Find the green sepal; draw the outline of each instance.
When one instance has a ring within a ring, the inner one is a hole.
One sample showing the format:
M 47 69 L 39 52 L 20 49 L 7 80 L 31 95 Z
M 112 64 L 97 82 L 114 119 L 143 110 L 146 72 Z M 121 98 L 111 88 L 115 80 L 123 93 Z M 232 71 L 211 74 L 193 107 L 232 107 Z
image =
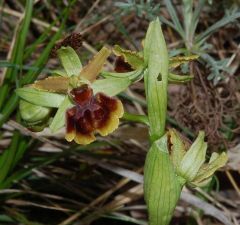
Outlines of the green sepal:
M 139 69 L 143 69 L 144 65 L 144 60 L 142 56 L 142 55 L 137 52 L 129 50 L 124 49 L 119 46 L 120 45 L 115 45 L 113 49 L 113 52 L 115 55 L 123 57 L 124 61 L 129 64 L 130 64 L 132 68 L 136 70 Z
M 214 153 L 212 154 L 208 164 L 203 164 L 193 181 L 191 183 L 192 185 L 197 186 L 204 186 L 211 181 L 211 179 L 216 170 L 217 170 L 225 165 L 228 159 L 228 158 L 225 152 L 224 152 L 219 155 L 218 153 Z
M 63 69 L 56 69 L 51 71 L 53 77 L 54 76 L 58 76 L 67 77 L 68 76 L 66 71 Z
M 130 82 L 135 82 L 141 80 L 143 76 L 143 70 L 142 69 L 136 70 L 130 72 L 122 73 L 112 72 L 102 71 L 101 74 L 103 77 L 108 78 L 127 78 L 132 81 Z
M 96 80 L 91 86 L 93 90 L 94 94 L 101 92 L 109 96 L 114 96 L 120 93 L 126 89 L 131 83 L 131 81 L 127 78 L 108 78 L 106 79 Z
M 166 134 L 158 140 L 153 143 L 147 155 L 144 168 L 144 195 L 148 210 L 149 216 L 149 225 L 168 225 L 170 221 L 181 192 L 183 186 L 180 182 L 175 172 L 174 167 L 170 159 L 168 151 L 168 138 Z
M 54 108 L 58 108 L 64 99 L 64 95 L 60 94 L 47 92 L 45 91 L 41 91 L 33 88 L 27 87 L 22 87 L 24 88 L 20 88 L 16 89 L 16 92 L 19 97 L 31 103 L 36 105 Z
M 192 80 L 194 76 L 190 75 L 179 75 L 171 73 L 169 73 L 168 77 L 168 81 L 171 83 L 183 83 L 188 82 Z
M 207 148 L 207 144 L 208 143 L 204 142 L 204 132 L 202 131 L 200 131 L 198 136 L 197 138 L 186 153 L 183 158 L 179 166 L 178 173 L 178 175 L 182 177 L 188 181 L 186 182 L 191 182 L 196 176 L 198 174 L 199 170 L 203 164 L 205 160 L 206 152 Z
M 55 132 L 65 126 L 65 120 L 66 110 L 73 106 L 73 105 L 68 96 L 65 96 L 65 97 L 58 109 L 49 127 L 53 133 L 54 132 Z
M 164 134 L 165 130 L 166 117 L 167 105 L 167 95 L 168 73 L 168 61 L 169 61 L 167 48 L 161 28 L 160 23 L 157 18 L 156 20 L 150 23 L 146 36 L 144 44 L 144 63 L 148 68 L 145 72 L 144 77 L 146 96 L 148 104 L 148 112 L 150 127 L 150 135 L 152 140 L 156 140 Z
M 61 62 L 61 63 L 65 70 L 67 75 L 68 76 L 77 75 L 75 76 L 79 75 L 82 68 L 82 65 L 80 60 L 77 54 L 74 49 L 68 46 L 69 47 L 62 47 L 58 50 L 57 51 L 58 56 Z

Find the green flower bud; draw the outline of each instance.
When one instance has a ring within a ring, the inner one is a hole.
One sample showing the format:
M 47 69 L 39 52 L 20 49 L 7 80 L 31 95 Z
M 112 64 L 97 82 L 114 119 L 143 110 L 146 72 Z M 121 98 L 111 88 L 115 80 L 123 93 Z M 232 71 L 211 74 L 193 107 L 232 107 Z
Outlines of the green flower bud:
M 21 117 L 24 121 L 27 127 L 34 131 L 40 131 L 44 129 L 48 124 L 49 117 L 52 110 L 51 108 L 35 105 L 26 101 L 22 100 L 20 100 L 19 105 L 20 113 Z
M 225 152 L 221 153 L 222 154 L 214 153 L 212 154 L 208 163 L 205 163 L 206 152 L 207 148 L 207 144 L 204 140 L 204 132 L 200 131 L 197 138 L 189 148 L 187 145 L 175 130 L 170 130 L 169 132 L 171 145 L 170 156 L 174 165 L 177 175 L 187 183 L 193 186 L 202 186 L 207 184 L 211 179 L 215 171 L 226 164 L 228 158 Z
M 166 133 L 165 135 L 153 143 L 149 151 L 145 162 L 144 173 L 144 195 L 146 203 L 148 208 L 149 216 L 149 225 L 167 225 L 170 221 L 176 205 L 180 196 L 183 185 L 181 181 L 178 177 L 175 171 L 174 166 L 169 156 L 168 145 L 168 137 Z
M 212 176 L 216 170 L 225 165 L 227 161 L 227 157 L 225 153 L 217 154 L 218 153 L 213 153 L 208 163 L 204 163 L 206 154 L 207 144 L 204 140 L 204 132 L 200 131 L 198 137 L 191 146 L 174 130 L 170 130 L 169 132 L 153 143 L 147 155 L 144 170 L 144 194 L 148 209 L 149 215 L 149 225 L 167 225 L 170 221 L 181 192 L 183 186 L 186 184 L 193 186 L 202 186 L 207 184 L 211 180 Z

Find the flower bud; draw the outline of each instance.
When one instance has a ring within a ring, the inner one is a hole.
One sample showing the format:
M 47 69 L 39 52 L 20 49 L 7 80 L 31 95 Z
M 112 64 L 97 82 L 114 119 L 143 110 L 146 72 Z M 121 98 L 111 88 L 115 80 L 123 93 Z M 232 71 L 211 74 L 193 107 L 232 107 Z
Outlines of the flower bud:
M 20 100 L 19 104 L 20 114 L 25 123 L 28 128 L 34 131 L 40 131 L 44 129 L 48 124 L 49 123 L 47 123 L 50 116 L 51 110 L 51 108 L 35 105 L 26 101 L 22 100 Z
M 148 209 L 149 215 L 149 225 L 165 225 L 169 224 L 171 218 L 180 195 L 183 186 L 186 184 L 193 186 L 201 186 L 205 185 L 210 181 L 212 176 L 217 169 L 225 165 L 227 158 L 225 153 L 220 154 L 213 153 L 208 163 L 204 163 L 206 154 L 207 144 L 204 140 L 204 132 L 200 131 L 198 136 L 191 146 L 174 130 L 170 130 L 170 131 L 153 143 L 147 155 L 144 170 L 144 194 Z
M 177 175 L 183 179 L 188 184 L 195 186 L 201 186 L 205 185 L 210 181 L 212 176 L 216 170 L 225 165 L 227 161 L 227 156 L 224 152 L 220 154 L 216 153 L 213 153 L 208 163 L 205 163 L 206 152 L 207 148 L 207 144 L 204 140 L 204 132 L 200 131 L 198 136 L 189 149 L 187 145 L 175 130 L 170 130 L 169 132 L 171 145 L 170 156 L 174 165 Z

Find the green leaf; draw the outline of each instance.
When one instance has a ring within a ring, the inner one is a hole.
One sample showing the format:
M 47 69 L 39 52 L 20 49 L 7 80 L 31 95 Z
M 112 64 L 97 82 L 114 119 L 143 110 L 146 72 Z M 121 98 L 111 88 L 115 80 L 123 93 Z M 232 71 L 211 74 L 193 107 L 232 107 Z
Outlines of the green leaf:
M 52 121 L 52 122 L 49 127 L 50 127 L 51 131 L 54 132 L 55 132 L 61 128 L 64 127 L 65 123 L 65 118 L 66 110 L 71 107 L 73 106 L 73 105 L 70 100 L 68 96 L 65 96 L 65 97 L 60 106 L 59 107 L 59 108 Z
M 103 71 L 101 73 L 102 76 L 106 78 L 112 77 L 113 78 L 127 78 L 131 80 L 133 82 L 134 82 L 141 79 L 143 76 L 143 70 L 141 69 L 139 70 L 135 70 L 130 72 L 122 73 L 111 72 Z
M 144 63 L 148 66 L 148 70 L 145 71 L 144 78 L 146 94 L 148 106 L 148 114 L 150 126 L 150 135 L 152 140 L 156 140 L 160 138 L 164 134 L 165 130 L 166 117 L 167 103 L 167 95 L 168 73 L 168 61 L 169 61 L 167 48 L 158 18 L 156 20 L 150 23 L 146 36 L 144 47 Z
M 176 31 L 180 34 L 180 35 L 184 40 L 185 36 L 184 31 L 181 25 L 175 9 L 174 8 L 174 7 L 171 1 L 169 0 L 164 0 L 165 3 L 169 14 L 170 14 L 172 20 L 175 26 L 174 26 Z
M 193 20 L 193 0 L 183 0 L 183 9 L 184 23 L 184 27 L 186 39 L 187 45 L 189 45 L 192 41 L 192 36 L 193 34 L 190 29 L 191 29 L 191 27 Z
M 126 50 L 117 45 L 115 45 L 113 49 L 114 54 L 118 56 L 122 56 L 123 57 L 125 62 L 131 65 L 132 68 L 136 70 L 138 69 L 142 69 L 144 66 L 144 60 L 140 53 L 134 51 Z
M 178 174 L 187 180 L 187 182 L 191 182 L 196 176 L 199 171 L 200 168 L 203 164 L 205 160 L 206 152 L 207 148 L 207 144 L 208 143 L 204 142 L 204 132 L 200 131 L 198 136 L 197 138 L 191 146 L 190 148 L 184 156 L 179 166 Z
M 20 69 L 22 67 L 24 50 L 28 32 L 31 21 L 34 2 L 33 0 L 28 0 L 30 1 L 26 1 L 24 16 L 21 21 L 15 32 L 13 39 L 12 51 L 11 53 L 9 62 L 12 64 L 20 65 Z M 15 83 L 17 87 L 19 84 L 18 80 L 19 76 L 19 72 L 18 68 L 14 67 L 15 68 L 9 68 L 6 70 L 5 77 L 2 78 L 4 82 L 1 88 L 0 89 L 0 106 L 1 112 L 5 103 L 9 101 L 8 95 L 11 87 L 10 86 L 11 83 Z M 0 84 L 1 86 L 1 81 Z
M 24 88 L 20 88 L 16 89 L 16 92 L 18 96 L 27 101 L 33 104 L 41 106 L 49 107 L 58 108 L 64 99 L 64 95 L 59 94 L 55 93 L 52 93 L 44 91 L 37 90 L 33 88 L 25 87 Z
M 94 93 L 95 94 L 99 92 L 101 92 L 109 96 L 114 96 L 120 93 L 126 89 L 131 83 L 129 79 L 127 78 L 108 78 L 106 79 L 96 80 L 92 85 L 92 86 Z
M 148 210 L 149 214 L 149 225 L 167 225 L 171 219 L 173 213 L 181 192 L 182 186 L 178 180 L 168 153 L 168 139 L 166 134 L 158 140 L 153 143 L 147 155 L 144 168 L 144 195 Z
M 82 65 L 80 60 L 77 54 L 74 50 L 74 49 L 68 46 L 69 47 L 61 47 L 57 52 L 57 53 L 62 65 L 64 68 L 66 72 L 69 77 L 73 75 L 77 76 L 79 75 L 82 68 Z
M 193 37 L 194 35 L 199 21 L 200 15 L 200 14 L 202 10 L 205 5 L 206 0 L 199 0 L 198 4 L 195 8 L 194 12 L 193 13 L 192 21 L 190 31 L 192 35 Z
M 190 75 L 179 75 L 171 73 L 169 73 L 168 80 L 170 83 L 184 83 L 192 80 L 194 76 Z

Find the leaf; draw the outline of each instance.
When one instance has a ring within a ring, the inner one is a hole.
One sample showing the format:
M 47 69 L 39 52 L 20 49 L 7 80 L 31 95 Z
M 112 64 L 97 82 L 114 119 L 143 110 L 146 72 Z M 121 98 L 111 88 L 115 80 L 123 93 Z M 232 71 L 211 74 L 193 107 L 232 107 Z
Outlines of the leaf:
M 144 60 L 140 53 L 134 51 L 126 50 L 117 45 L 115 45 L 113 49 L 114 54 L 118 56 L 122 56 L 123 57 L 125 62 L 131 65 L 132 68 L 136 70 L 138 69 L 142 69 L 144 66 Z
M 180 176 L 184 178 L 189 182 L 191 182 L 196 176 L 200 168 L 203 164 L 205 160 L 206 152 L 207 148 L 207 144 L 208 143 L 204 142 L 204 132 L 200 131 L 198 136 L 197 138 L 191 146 L 190 148 L 184 156 L 179 166 L 179 168 L 178 172 Z
M 69 77 L 73 75 L 77 76 L 79 75 L 82 68 L 82 65 L 80 60 L 77 54 L 74 50 L 74 49 L 68 46 L 69 47 L 61 47 L 57 52 L 57 53 L 62 65 L 64 68 L 66 72 Z
M 52 121 L 52 122 L 49 127 L 53 133 L 54 132 L 55 132 L 61 128 L 64 127 L 65 123 L 65 114 L 67 109 L 73 106 L 73 105 L 70 100 L 68 96 L 65 96 L 65 97 L 60 106 L 59 107 L 59 108 Z
M 144 78 L 146 94 L 148 105 L 148 114 L 150 126 L 150 133 L 152 140 L 156 140 L 162 136 L 165 131 L 166 116 L 167 104 L 167 95 L 168 73 L 168 53 L 166 45 L 158 18 L 156 20 L 150 23 L 146 36 L 144 47 L 144 63 L 148 66 L 148 70 L 145 71 Z M 160 81 L 158 80 L 160 76 Z
M 178 180 L 168 153 L 167 134 L 158 140 L 153 143 L 147 155 L 144 167 L 144 195 L 148 210 L 149 214 L 149 225 L 155 225 L 162 224 L 164 225 L 169 224 L 181 192 L 182 186 Z
M 80 77 L 82 77 L 92 82 L 96 79 L 98 75 L 101 71 L 107 59 L 111 52 L 108 48 L 104 47 L 93 57 L 93 58 L 82 70 L 80 73 Z
M 20 88 L 16 89 L 16 92 L 18 96 L 27 101 L 33 104 L 41 106 L 49 107 L 58 108 L 64 99 L 64 95 L 55 93 L 45 92 L 47 91 L 42 91 L 32 88 L 26 87 L 22 87 L 24 88 Z
M 50 76 L 52 77 L 48 77 L 42 80 L 35 81 L 31 86 L 32 87 L 39 90 L 45 90 L 43 91 L 53 92 L 62 93 L 66 94 L 68 90 L 69 82 L 69 77 L 55 76 Z
M 171 73 L 169 73 L 168 80 L 169 82 L 174 83 L 184 83 L 189 81 L 193 79 L 194 76 L 190 75 L 178 75 Z
M 127 78 L 108 78 L 106 79 L 96 80 L 92 85 L 92 86 L 94 93 L 95 94 L 99 92 L 101 92 L 109 96 L 114 96 L 120 93 L 126 89 L 131 83 L 129 79 Z
M 169 68 L 176 68 L 181 65 L 187 62 L 192 61 L 196 59 L 198 59 L 199 56 L 197 55 L 191 55 L 189 56 L 181 56 L 171 57 L 169 60 Z
M 133 82 L 134 82 L 141 79 L 143 75 L 143 70 L 141 69 L 139 70 L 135 70 L 130 72 L 122 73 L 111 72 L 103 71 L 102 70 L 101 75 L 105 77 L 106 78 L 112 77 L 113 78 L 123 78 L 123 79 L 127 78 Z
M 172 20 L 175 26 L 174 25 L 175 30 L 179 33 L 182 38 L 184 39 L 185 36 L 184 31 L 181 25 L 175 9 L 174 8 L 172 2 L 168 0 L 164 0 L 165 3 L 169 14 L 170 14 Z
M 211 34 L 215 32 L 220 28 L 235 20 L 240 17 L 240 12 L 236 12 L 238 13 L 234 13 L 231 15 L 227 15 L 222 18 L 222 19 L 215 23 L 202 33 L 197 36 L 196 39 L 196 43 L 198 43 L 198 42 L 202 44 Z
M 33 0 L 30 0 L 26 2 L 24 15 L 21 17 L 19 25 L 18 23 L 14 32 L 14 37 L 12 38 L 11 49 L 10 49 L 8 57 L 10 57 L 9 62 L 10 63 L 15 65 L 19 65 L 21 69 L 23 65 L 23 58 L 25 45 L 31 21 L 34 2 Z M 11 88 L 11 84 L 13 83 L 18 85 L 19 71 L 17 67 L 12 67 L 14 68 L 7 68 L 6 72 L 2 72 L 1 76 L 0 87 L 1 85 L 0 92 L 0 103 L 1 115 L 3 112 L 3 108 L 5 108 L 6 104 L 9 100 L 9 98 L 8 98 Z

